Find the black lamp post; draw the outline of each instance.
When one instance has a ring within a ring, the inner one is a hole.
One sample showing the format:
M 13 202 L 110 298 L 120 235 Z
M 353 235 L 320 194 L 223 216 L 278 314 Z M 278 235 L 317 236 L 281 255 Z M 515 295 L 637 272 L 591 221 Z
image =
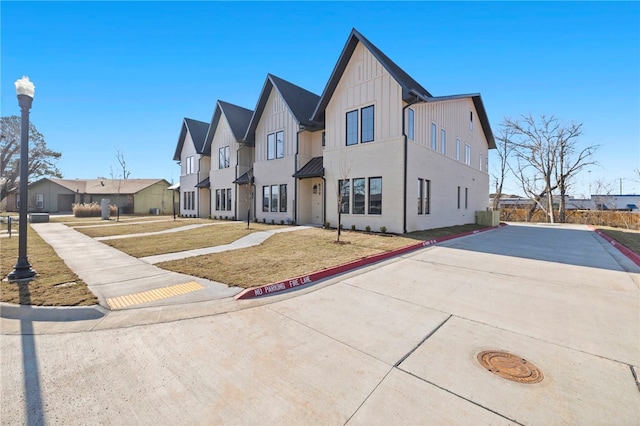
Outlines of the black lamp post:
M 16 81 L 15 85 L 21 111 L 20 176 L 20 186 L 19 193 L 20 197 L 19 218 L 19 249 L 18 260 L 13 270 L 8 276 L 9 281 L 16 281 L 30 279 L 37 274 L 31 267 L 27 258 L 27 222 L 28 200 L 28 173 L 29 113 L 32 103 L 35 91 L 35 87 L 33 83 L 29 81 L 28 77 L 23 76 L 23 78 Z

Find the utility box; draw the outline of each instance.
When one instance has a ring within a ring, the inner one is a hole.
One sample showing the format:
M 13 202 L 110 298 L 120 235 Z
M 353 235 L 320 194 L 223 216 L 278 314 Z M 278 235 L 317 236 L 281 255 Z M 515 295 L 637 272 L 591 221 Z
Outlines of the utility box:
M 32 223 L 44 223 L 49 222 L 49 213 L 30 213 L 29 216 L 29 222 Z
M 488 210 L 486 211 L 476 211 L 475 214 L 476 220 L 476 224 L 486 226 L 494 227 L 500 225 L 500 210 Z
M 102 220 L 109 220 L 110 218 L 110 209 L 109 207 L 110 199 L 102 199 L 101 202 L 101 216 Z

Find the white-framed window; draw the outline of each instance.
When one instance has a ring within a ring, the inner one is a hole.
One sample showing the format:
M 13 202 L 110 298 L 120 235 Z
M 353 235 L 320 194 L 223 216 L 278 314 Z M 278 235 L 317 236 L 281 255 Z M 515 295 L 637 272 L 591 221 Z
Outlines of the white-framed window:
M 446 155 L 446 131 L 443 127 L 441 130 L 441 153 L 444 155 Z
M 456 140 L 456 160 L 459 161 L 460 161 L 461 147 L 461 141 L 458 137 Z
M 185 160 L 185 174 L 187 175 L 195 173 L 195 157 L 193 156 L 187 156 Z
M 482 171 L 483 169 L 484 162 L 483 161 L 483 156 L 481 152 L 479 155 L 479 170 Z
M 407 134 L 409 139 L 414 140 L 414 124 L 415 126 L 414 119 L 414 110 L 410 108 L 408 110 L 408 118 L 407 123 L 408 121 L 408 127 Z
M 37 193 L 36 196 L 36 208 L 39 209 L 43 209 L 44 207 L 44 194 L 40 193 Z
M 284 131 L 280 131 L 276 132 L 276 158 L 283 158 L 284 156 Z
M 465 164 L 470 166 L 471 164 L 471 149 L 470 145 L 466 144 L 465 145 Z
M 219 148 L 219 169 L 229 168 L 230 166 L 230 146 L 227 146 Z
M 473 130 L 473 113 L 474 112 L 470 111 L 469 120 L 469 129 L 470 131 Z
M 431 147 L 434 151 L 437 150 L 437 125 L 434 123 L 432 123 L 431 126 Z
M 418 178 L 418 214 L 430 214 L 430 180 Z

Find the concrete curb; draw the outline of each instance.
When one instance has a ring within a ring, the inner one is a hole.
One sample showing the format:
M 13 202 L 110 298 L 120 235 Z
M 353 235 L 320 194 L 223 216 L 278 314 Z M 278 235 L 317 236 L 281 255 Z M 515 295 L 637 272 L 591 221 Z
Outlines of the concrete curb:
M 64 306 L 55 307 L 47 306 L 16 305 L 3 302 L 0 302 L 0 317 L 8 319 L 33 321 L 54 322 L 66 322 L 99 319 L 107 315 L 110 311 L 101 305 L 83 306 L 74 307 Z
M 235 300 L 241 300 L 250 299 L 267 296 L 289 290 L 302 288 L 318 281 L 324 279 L 375 263 L 445 241 L 492 230 L 505 226 L 507 224 L 501 224 L 496 226 L 438 238 L 421 242 L 400 248 L 395 250 L 374 255 L 330 268 L 319 271 L 306 275 L 287 280 L 251 288 L 247 289 L 235 296 Z
M 604 233 L 592 226 L 587 227 L 595 232 L 599 235 L 599 236 L 603 238 L 638 266 L 640 266 L 640 256 L 627 247 L 608 235 Z

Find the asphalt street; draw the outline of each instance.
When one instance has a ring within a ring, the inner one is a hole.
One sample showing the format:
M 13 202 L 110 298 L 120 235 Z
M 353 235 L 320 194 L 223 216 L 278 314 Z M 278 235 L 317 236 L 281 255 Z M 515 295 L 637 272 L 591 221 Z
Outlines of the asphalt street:
M 120 424 L 125 425 L 266 424 L 640 424 L 640 388 L 636 378 L 640 370 L 640 268 L 586 226 L 513 225 L 441 243 L 292 292 L 245 302 L 230 297 L 109 312 L 82 321 L 38 321 L 33 317 L 1 318 L 1 424 Z M 482 353 L 497 362 L 492 371 L 482 365 Z

